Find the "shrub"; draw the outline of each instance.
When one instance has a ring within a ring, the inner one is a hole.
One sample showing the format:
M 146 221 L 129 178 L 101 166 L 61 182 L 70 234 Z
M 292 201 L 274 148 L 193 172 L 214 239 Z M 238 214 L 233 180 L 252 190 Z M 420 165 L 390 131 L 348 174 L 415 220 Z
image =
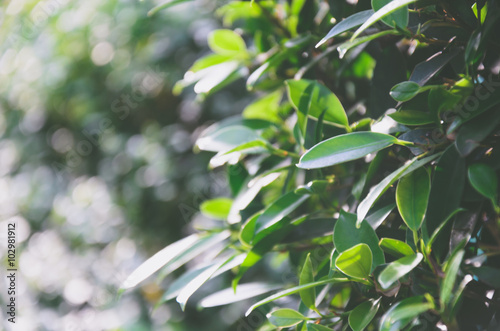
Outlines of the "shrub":
M 214 30 L 207 38 L 211 53 L 198 60 L 173 90 L 178 93 L 191 84 L 200 97 L 210 96 L 227 85 L 245 79 L 247 89 L 256 94 L 255 101 L 244 108 L 241 115 L 212 124 L 197 138 L 197 150 L 216 153 L 209 162 L 212 168 L 225 167 L 231 197 L 218 197 L 201 203 L 200 213 L 219 222 L 166 247 L 141 265 L 123 284 L 124 289 L 133 287 L 158 270 L 164 277 L 203 252 L 213 257 L 208 263 L 192 266 L 175 281 L 168 284 L 161 302 L 176 298 L 183 309 L 191 295 L 207 281 L 230 270 L 233 285 L 200 301 L 200 307 L 213 307 L 255 297 L 246 315 L 268 313 L 263 326 L 247 322 L 246 329 L 296 326 L 296 330 L 382 330 L 421 329 L 477 330 L 498 327 L 500 275 L 499 260 L 500 244 L 497 170 L 500 166 L 500 147 L 498 143 L 500 83 L 499 5 L 496 1 L 404 0 L 341 1 L 293 0 L 289 1 L 232 1 L 216 9 L 227 29 Z

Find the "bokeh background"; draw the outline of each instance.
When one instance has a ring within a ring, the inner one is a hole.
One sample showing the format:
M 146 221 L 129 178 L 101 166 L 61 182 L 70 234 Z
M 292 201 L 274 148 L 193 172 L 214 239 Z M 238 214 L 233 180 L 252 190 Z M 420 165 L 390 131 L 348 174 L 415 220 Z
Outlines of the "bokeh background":
M 162 291 L 153 279 L 119 297 L 117 291 L 121 282 L 144 260 L 165 246 L 185 236 L 208 221 L 197 212 L 202 200 L 226 194 L 226 179 L 221 173 L 208 171 L 207 166 L 210 155 L 192 153 L 192 146 L 198 134 L 212 122 L 240 112 L 250 101 L 242 82 L 238 82 L 201 101 L 188 87 L 181 95 L 173 95 L 171 89 L 196 59 L 208 53 L 206 38 L 208 33 L 222 25 L 213 11 L 219 4 L 210 0 L 203 0 L 182 4 L 148 17 L 146 13 L 158 3 L 150 1 L 124 0 L 99 1 L 95 0 L 10 0 L 0 4 L 0 227 L 2 268 L 5 272 L 7 223 L 16 222 L 19 266 L 17 292 L 18 313 L 15 330 L 234 330 L 241 312 L 232 306 L 198 312 L 194 303 L 182 314 L 176 301 L 153 308 Z M 3 284 L 0 294 L 2 307 L 8 297 Z M 8 330 L 5 313 L 2 308 L 2 325 Z M 212 284 L 208 283 L 201 293 L 210 293 Z M 163 282 L 167 283 L 181 273 L 181 269 Z

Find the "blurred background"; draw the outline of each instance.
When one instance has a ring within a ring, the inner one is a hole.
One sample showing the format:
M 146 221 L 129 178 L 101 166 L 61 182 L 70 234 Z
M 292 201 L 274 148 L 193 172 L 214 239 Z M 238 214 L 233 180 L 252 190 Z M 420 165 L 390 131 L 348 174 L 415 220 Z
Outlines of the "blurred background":
M 14 0 L 3 2 L 0 9 L 0 209 L 2 261 L 6 261 L 6 223 L 17 223 L 18 282 L 16 330 L 233 330 L 241 311 L 228 307 L 197 312 L 193 303 L 184 315 L 175 301 L 152 309 L 163 290 L 151 279 L 142 286 L 119 297 L 116 292 L 122 281 L 144 260 L 165 246 L 183 237 L 205 221 L 198 213 L 200 201 L 226 193 L 226 178 L 218 172 L 208 172 L 207 166 L 210 155 L 192 153 L 192 147 L 197 135 L 212 122 L 240 112 L 250 102 L 242 82 L 237 82 L 200 102 L 190 88 L 177 96 L 172 95 L 171 89 L 196 59 L 208 53 L 206 38 L 209 32 L 221 26 L 214 12 L 217 2 L 206 0 L 185 3 L 148 17 L 147 12 L 157 4 L 151 1 L 121 0 L 100 1 L 92 0 Z M 8 298 L 3 285 L 0 295 L 2 307 Z M 4 328 L 8 329 L 5 312 L 2 308 Z M 172 275 L 172 279 L 182 273 L 181 269 Z M 210 293 L 211 284 L 201 292 Z

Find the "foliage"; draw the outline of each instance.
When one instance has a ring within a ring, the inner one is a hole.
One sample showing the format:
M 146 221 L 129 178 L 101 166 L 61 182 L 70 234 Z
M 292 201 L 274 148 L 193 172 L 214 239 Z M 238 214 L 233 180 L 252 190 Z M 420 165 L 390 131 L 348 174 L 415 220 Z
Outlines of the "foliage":
M 177 94 L 191 84 L 202 99 L 244 79 L 248 90 L 255 93 L 255 101 L 242 110 L 242 115 L 218 121 L 199 135 L 196 149 L 217 153 L 210 159 L 210 168 L 226 167 L 231 196 L 217 197 L 202 204 L 203 215 L 220 220 L 185 243 L 186 238 L 167 249 L 170 255 L 155 264 L 148 260 L 131 275 L 143 279 L 159 268 L 171 272 L 170 261 L 187 262 L 210 248 L 213 259 L 206 265 L 191 265 L 177 295 L 162 298 L 159 303 L 175 297 L 183 308 L 194 291 L 210 280 L 229 270 L 234 294 L 226 287 L 217 298 L 217 305 L 251 297 L 239 291 L 258 279 L 262 284 L 252 289 L 256 298 L 278 285 L 282 290 L 255 303 L 246 313 L 257 317 L 269 312 L 267 321 L 249 317 L 246 329 L 293 327 L 297 330 L 432 329 L 443 323 L 450 331 L 495 328 L 499 316 L 499 278 L 500 232 L 497 173 L 500 166 L 498 132 L 500 44 L 494 34 L 500 27 L 500 5 L 495 1 L 399 0 L 343 1 L 292 0 L 288 1 L 231 1 L 215 11 L 227 28 L 211 32 L 207 42 L 213 52 L 197 60 L 174 89 Z M 289 269 L 295 276 L 285 273 L 276 281 L 275 274 Z M 166 284 L 166 292 L 170 294 L 173 284 Z

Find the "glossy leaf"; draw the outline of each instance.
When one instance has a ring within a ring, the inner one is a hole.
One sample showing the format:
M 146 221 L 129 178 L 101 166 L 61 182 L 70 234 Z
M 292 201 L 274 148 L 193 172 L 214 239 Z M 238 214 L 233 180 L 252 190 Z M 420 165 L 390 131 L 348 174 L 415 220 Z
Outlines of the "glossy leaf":
M 396 198 L 398 209 L 406 225 L 413 231 L 418 231 L 424 219 L 427 207 L 431 186 L 430 177 L 425 168 L 420 168 L 404 177 L 399 181 L 396 192 Z
M 371 251 L 368 245 L 364 244 L 359 244 L 341 253 L 337 258 L 335 262 L 335 267 L 348 276 L 358 279 L 368 279 L 371 273 L 373 256 Z
M 369 27 L 378 21 L 399 9 L 404 7 L 418 0 L 393 0 L 383 7 L 374 13 L 371 17 L 366 20 L 360 28 L 358 28 L 351 38 L 351 40 L 355 39 L 355 38 Z
M 403 102 L 411 99 L 417 95 L 420 91 L 421 87 L 416 83 L 411 81 L 407 81 L 398 84 L 393 87 L 390 92 L 391 97 L 397 101 Z
M 389 254 L 398 258 L 400 257 L 409 256 L 415 254 L 413 250 L 409 245 L 402 241 L 396 239 L 390 238 L 382 238 L 379 244 L 383 251 L 384 251 Z
M 396 206 L 397 205 L 393 203 L 393 204 L 388 205 L 381 208 L 377 210 L 366 216 L 366 222 L 375 230 L 379 227 L 390 214 L 392 211 Z
M 269 303 L 273 301 L 290 295 L 295 294 L 302 290 L 305 290 L 309 288 L 313 288 L 318 286 L 336 283 L 343 283 L 351 281 L 346 278 L 330 278 L 328 279 L 322 280 L 307 284 L 298 286 L 285 290 L 281 291 L 262 300 L 253 305 L 249 308 L 245 314 L 247 316 L 254 310 L 259 307 L 265 304 Z
M 253 242 L 256 243 L 261 239 L 263 234 L 260 233 L 267 229 L 268 229 L 282 220 L 286 216 L 292 212 L 302 204 L 306 200 L 309 198 L 309 195 L 299 195 L 293 192 L 290 192 L 282 196 L 268 207 L 257 219 L 255 223 L 255 236 Z
M 396 170 L 385 178 L 378 184 L 371 189 L 367 196 L 362 200 L 358 206 L 357 213 L 357 224 L 358 226 L 368 213 L 370 209 L 383 193 L 385 193 L 390 186 L 398 179 L 409 174 L 415 170 L 421 167 L 437 158 L 440 154 L 436 154 L 421 159 L 415 158 L 410 161 L 406 164 Z
M 350 312 L 348 319 L 349 326 L 355 331 L 361 331 L 365 329 L 370 323 L 377 313 L 380 306 L 380 298 L 376 300 L 369 300 L 364 302 L 360 304 Z
M 337 124 L 344 127 L 348 127 L 349 125 L 346 113 L 338 98 L 326 87 L 318 82 L 309 80 L 287 80 L 288 94 L 290 102 L 293 106 L 301 115 L 306 117 L 309 116 L 317 119 L 325 110 L 324 118 L 324 122 Z M 303 128 L 304 124 L 301 125 Z
M 458 273 L 462 260 L 464 256 L 465 252 L 464 250 L 459 250 L 450 258 L 446 265 L 445 271 L 445 276 L 441 284 L 440 293 L 440 300 L 442 305 L 444 306 L 448 305 L 452 298 L 455 285 Z
M 321 168 L 330 166 L 354 160 L 361 158 L 367 155 L 388 147 L 398 142 L 397 138 L 389 135 L 371 132 L 358 132 L 354 133 L 350 133 L 334 137 L 324 141 L 314 146 L 301 157 L 298 167 L 306 169 Z
M 434 121 L 432 114 L 426 112 L 410 110 L 400 111 L 388 115 L 397 122 L 404 125 L 413 126 L 417 126 L 429 124 L 433 123 Z
M 222 259 L 218 262 L 206 269 L 195 277 L 188 283 L 186 285 L 179 293 L 176 299 L 184 312 L 185 307 L 189 298 L 205 283 L 214 275 L 217 270 L 232 259 L 235 257 L 231 257 L 228 259 Z
M 355 27 L 362 25 L 369 17 L 373 15 L 374 11 L 370 9 L 368 10 L 362 11 L 354 14 L 346 18 L 338 23 L 329 31 L 327 35 L 316 44 L 316 48 L 320 46 L 324 43 L 329 39 L 334 37 L 338 35 Z
M 196 145 L 201 150 L 216 152 L 226 152 L 246 143 L 261 139 L 261 138 L 255 131 L 243 126 L 237 125 L 223 128 L 210 135 L 204 137 L 197 140 Z
M 310 254 L 308 254 L 302 269 L 299 280 L 299 285 L 304 285 L 315 282 L 314 281 L 313 266 L 310 258 Z M 310 289 L 300 290 L 299 294 L 303 304 L 310 309 L 316 310 L 315 301 L 316 303 L 316 293 L 315 288 L 308 288 Z
M 468 175 L 469 181 L 475 190 L 487 198 L 493 200 L 496 204 L 496 200 L 498 195 L 498 178 L 494 170 L 490 166 L 481 163 L 477 163 L 470 166 L 468 170 Z
M 401 330 L 407 325 L 415 318 L 419 315 L 433 308 L 433 304 L 428 302 L 424 302 L 424 298 L 421 296 L 415 296 L 404 299 L 394 304 L 381 318 L 380 322 L 379 331 L 396 331 Z
M 391 263 L 380 273 L 378 277 L 378 281 L 382 288 L 383 289 L 388 289 L 392 284 L 411 271 L 423 260 L 423 256 L 420 252 L 415 254 L 403 257 Z
M 300 313 L 292 309 L 286 308 L 281 308 L 283 309 L 278 309 L 268 314 L 267 317 L 270 323 L 278 327 L 291 327 L 301 322 L 307 318 Z
M 271 284 L 261 283 L 255 282 L 257 283 L 247 283 L 238 285 L 236 292 L 236 294 L 232 288 L 228 288 L 214 293 L 206 297 L 200 301 L 199 306 L 205 308 L 227 305 L 232 303 L 241 301 L 258 296 L 262 295 L 269 292 L 280 288 L 280 285 L 275 284 Z
M 200 205 L 200 211 L 206 216 L 216 219 L 226 219 L 229 213 L 232 204 L 232 200 L 228 198 L 218 198 L 205 201 Z
M 341 211 L 340 216 L 335 225 L 334 229 L 333 240 L 335 247 L 338 252 L 342 252 L 347 250 L 360 243 L 363 243 L 369 246 L 372 254 L 373 254 L 373 267 L 385 263 L 384 253 L 378 244 L 379 240 L 373 228 L 366 222 L 362 222 L 360 228 L 356 228 L 356 215 Z
M 122 290 L 134 287 L 157 271 L 167 263 L 183 252 L 201 238 L 198 234 L 193 234 L 174 243 L 166 247 L 152 256 L 133 271 L 121 285 Z
M 382 18 L 382 21 L 386 24 L 391 27 L 395 27 L 396 26 L 403 29 L 408 25 L 409 15 L 407 7 L 403 7 Z M 376 12 L 384 6 L 391 2 L 393 0 L 372 0 L 371 2 L 373 10 Z

